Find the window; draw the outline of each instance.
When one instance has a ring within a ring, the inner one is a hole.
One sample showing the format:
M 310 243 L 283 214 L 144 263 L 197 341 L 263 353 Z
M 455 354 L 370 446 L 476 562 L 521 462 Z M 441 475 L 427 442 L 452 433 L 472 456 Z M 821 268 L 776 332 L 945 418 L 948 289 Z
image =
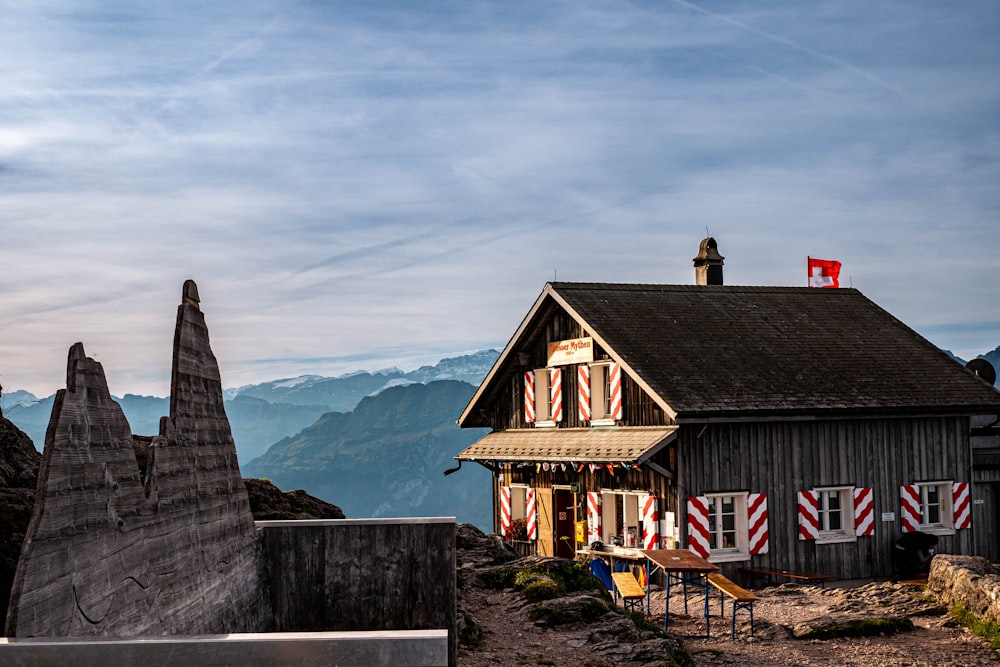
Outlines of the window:
M 527 424 L 544 427 L 556 426 L 563 419 L 562 396 L 562 368 L 550 368 L 524 372 L 524 419 Z
M 916 483 L 919 495 L 919 530 L 930 533 L 952 533 L 954 529 L 953 517 L 951 507 L 951 482 Z
M 815 490 L 818 494 L 818 504 L 817 508 L 818 528 L 817 542 L 834 542 L 857 541 L 857 535 L 855 529 L 855 517 L 853 497 L 853 487 L 833 487 L 831 488 L 819 488 Z
M 591 425 L 599 426 L 604 425 L 614 425 L 616 421 L 622 419 L 621 384 L 621 373 L 619 364 L 609 363 L 590 365 L 590 385 L 591 391 L 590 412 L 590 419 Z
M 713 562 L 746 561 L 755 555 L 767 553 L 769 548 L 767 497 L 766 493 L 744 492 L 719 492 L 688 498 L 687 506 L 688 516 L 688 548 L 700 556 Z
M 554 425 L 551 415 L 551 401 L 550 392 L 549 373 L 548 369 L 537 369 L 534 373 L 534 393 L 536 426 Z
M 710 556 L 713 562 L 733 560 L 747 560 L 749 556 L 747 536 L 748 532 L 746 506 L 747 494 L 741 493 L 732 495 L 714 494 L 707 495 L 707 516 Z
M 605 490 L 600 493 L 600 526 L 602 530 L 601 540 L 606 544 L 637 548 L 654 548 L 659 547 L 658 502 L 655 496 L 643 491 L 617 491 Z

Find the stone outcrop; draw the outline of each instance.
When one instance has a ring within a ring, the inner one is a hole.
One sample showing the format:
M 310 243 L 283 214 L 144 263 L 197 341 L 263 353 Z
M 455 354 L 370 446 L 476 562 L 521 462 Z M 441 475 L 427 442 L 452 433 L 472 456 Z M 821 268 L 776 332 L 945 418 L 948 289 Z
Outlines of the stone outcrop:
M 28 436 L 0 414 L 0 617 L 5 617 L 18 559 L 33 509 L 37 475 L 41 457 Z
M 947 606 L 959 603 L 984 620 L 1000 623 L 1000 567 L 981 557 L 944 554 L 940 554 L 933 557 L 928 582 L 928 590 Z
M 140 451 L 149 450 L 144 472 L 139 467 L 133 435 L 120 407 L 112 400 L 101 364 L 86 356 L 82 343 L 71 346 L 68 359 L 66 388 L 57 392 L 39 471 L 36 504 L 16 574 L 7 619 L 8 636 L 156 635 L 249 632 L 269 629 L 271 616 L 261 552 L 223 403 L 221 380 L 194 282 L 186 282 L 178 311 L 173 353 L 170 414 L 161 420 L 159 436 L 139 440 Z
M 244 479 L 248 494 L 251 510 L 255 519 L 259 521 L 276 520 L 345 519 L 345 515 L 339 507 L 315 497 L 303 490 L 283 491 L 268 479 Z

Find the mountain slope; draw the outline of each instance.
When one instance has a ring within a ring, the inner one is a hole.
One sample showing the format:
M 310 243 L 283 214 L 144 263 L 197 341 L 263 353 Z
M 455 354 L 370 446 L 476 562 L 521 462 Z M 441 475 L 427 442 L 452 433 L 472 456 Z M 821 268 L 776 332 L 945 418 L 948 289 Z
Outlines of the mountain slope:
M 350 517 L 423 516 L 456 516 L 459 520 L 492 529 L 489 472 L 478 466 L 469 466 L 445 478 L 443 470 L 454 467 L 454 454 L 486 433 L 488 429 L 459 429 L 455 422 L 476 388 L 468 383 L 448 380 L 394 387 L 362 400 L 352 413 L 328 413 L 297 435 L 276 443 L 262 456 L 243 466 L 244 476 L 269 478 L 282 488 L 303 488 L 313 495 L 337 504 Z

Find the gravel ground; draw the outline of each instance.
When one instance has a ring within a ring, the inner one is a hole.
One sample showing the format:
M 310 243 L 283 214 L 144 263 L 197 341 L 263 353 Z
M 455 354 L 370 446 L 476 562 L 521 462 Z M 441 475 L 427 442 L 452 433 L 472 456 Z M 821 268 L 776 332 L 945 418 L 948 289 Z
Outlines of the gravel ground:
M 705 625 L 701 612 L 703 598 L 689 596 L 689 614 L 684 613 L 683 599 L 675 594 L 671 600 L 670 630 L 684 637 L 683 642 L 698 667 L 721 665 L 857 665 L 866 667 L 895 665 L 960 666 L 997 665 L 998 655 L 981 640 L 950 624 L 944 611 L 917 588 L 892 583 L 875 583 L 856 588 L 822 588 L 789 584 L 755 591 L 761 599 L 755 603 L 755 632 L 751 638 L 748 614 L 741 612 L 737 617 L 737 640 L 729 639 L 729 617 L 720 619 L 718 597 L 711 597 L 712 637 L 704 639 Z M 615 667 L 619 665 L 666 664 L 656 656 L 615 651 L 625 644 L 609 639 L 609 633 L 596 624 L 580 624 L 552 629 L 539 628 L 526 617 L 529 607 L 514 590 L 498 591 L 474 588 L 463 592 L 463 605 L 483 631 L 483 643 L 476 650 L 462 648 L 458 664 L 471 666 L 502 665 L 547 665 L 593 667 Z M 792 634 L 820 623 L 877 617 L 905 617 L 913 621 L 913 630 L 895 635 L 846 639 L 797 639 Z M 652 621 L 663 624 L 663 592 L 652 593 Z
M 703 597 L 689 596 L 688 614 L 684 609 L 684 601 L 675 588 L 670 603 L 670 630 L 683 639 L 664 638 L 641 628 L 625 617 L 608 611 L 589 621 L 549 627 L 528 620 L 534 605 L 513 589 L 497 590 L 482 585 L 481 573 L 500 567 L 522 568 L 547 559 L 520 559 L 496 537 L 485 535 L 468 524 L 460 524 L 458 534 L 460 635 L 479 636 L 477 641 L 459 646 L 459 665 L 466 667 L 545 665 L 564 667 L 632 667 L 638 665 L 670 665 L 673 650 L 681 641 L 697 667 L 722 665 L 901 666 L 956 667 L 1000 664 L 1000 655 L 983 641 L 951 623 L 945 611 L 919 587 L 888 583 L 845 582 L 825 588 L 792 584 L 753 590 L 760 599 L 754 603 L 755 631 L 751 637 L 748 613 L 738 614 L 736 640 L 729 639 L 730 619 L 720 617 L 718 595 L 710 599 L 712 633 L 704 638 Z M 801 638 L 818 625 L 885 618 L 913 624 L 909 631 L 882 636 L 825 640 Z M 594 604 L 593 594 L 578 592 L 539 604 L 581 609 Z M 663 625 L 664 593 L 653 591 L 648 619 L 658 627 Z

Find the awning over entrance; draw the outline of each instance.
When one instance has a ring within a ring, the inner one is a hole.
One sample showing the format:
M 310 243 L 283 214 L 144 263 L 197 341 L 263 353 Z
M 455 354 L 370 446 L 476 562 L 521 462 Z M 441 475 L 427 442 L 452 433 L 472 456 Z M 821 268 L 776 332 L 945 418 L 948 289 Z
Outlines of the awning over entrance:
M 460 461 L 528 462 L 623 463 L 642 463 L 658 451 L 675 437 L 678 426 L 663 427 L 603 428 L 539 428 L 499 431 L 488 434 L 461 452 L 456 458 Z

